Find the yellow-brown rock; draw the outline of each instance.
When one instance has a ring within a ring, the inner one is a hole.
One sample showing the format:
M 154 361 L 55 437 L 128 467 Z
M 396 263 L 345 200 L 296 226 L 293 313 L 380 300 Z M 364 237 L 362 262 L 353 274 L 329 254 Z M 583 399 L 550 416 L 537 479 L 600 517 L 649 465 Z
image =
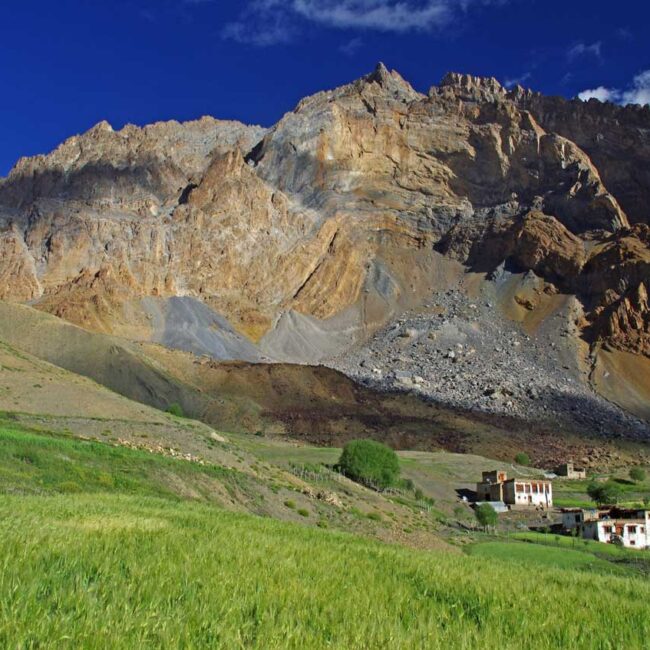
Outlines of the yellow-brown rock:
M 147 338 L 156 326 L 142 299 L 192 298 L 222 315 L 255 342 L 272 332 L 285 314 L 296 314 L 325 331 L 333 322 L 349 345 L 436 289 L 435 255 L 442 253 L 474 269 L 489 272 L 507 259 L 567 292 L 584 297 L 591 336 L 647 354 L 647 233 L 631 228 L 618 196 L 603 180 L 603 169 L 638 218 L 638 202 L 629 196 L 637 181 L 614 177 L 615 147 L 592 158 L 570 135 L 586 143 L 585 129 L 596 135 L 598 107 L 584 107 L 580 124 L 547 112 L 548 104 L 520 88 L 507 92 L 496 80 L 451 74 L 426 94 L 415 91 L 402 77 L 380 65 L 374 72 L 351 84 L 304 99 L 270 130 L 207 118 L 183 124 L 173 122 L 114 130 L 104 121 L 85 134 L 71 138 L 50 154 L 21 160 L 0 186 L 0 298 L 36 302 L 37 306 L 88 328 Z M 650 128 L 650 114 L 619 112 L 618 117 L 632 116 L 635 127 Z

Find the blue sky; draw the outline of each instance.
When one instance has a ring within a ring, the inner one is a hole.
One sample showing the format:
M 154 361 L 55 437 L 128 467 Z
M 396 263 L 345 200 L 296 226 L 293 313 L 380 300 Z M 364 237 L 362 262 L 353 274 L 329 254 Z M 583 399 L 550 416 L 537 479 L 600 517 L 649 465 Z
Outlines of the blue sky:
M 504 83 L 519 82 L 542 92 L 570 97 L 583 93 L 618 102 L 650 102 L 650 61 L 650 2 L 643 0 L 406 0 L 2 0 L 0 11 L 0 175 L 6 174 L 18 157 L 48 151 L 69 136 L 83 131 L 105 118 L 117 129 L 128 122 L 142 124 L 163 119 L 192 119 L 205 114 L 267 125 L 274 123 L 303 96 L 350 81 L 371 70 L 379 59 L 397 70 L 417 88 L 424 91 L 450 70 L 496 77 Z

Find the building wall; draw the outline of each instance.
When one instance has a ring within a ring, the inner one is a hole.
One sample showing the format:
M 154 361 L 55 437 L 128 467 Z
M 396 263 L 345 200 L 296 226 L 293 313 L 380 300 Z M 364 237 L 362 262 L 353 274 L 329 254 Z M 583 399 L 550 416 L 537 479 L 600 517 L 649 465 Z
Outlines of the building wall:
M 511 480 L 504 484 L 504 501 L 509 504 L 516 505 L 528 505 L 548 507 L 552 507 L 552 486 L 550 482 L 536 481 Z
M 503 483 L 477 483 L 477 500 L 482 501 L 503 501 L 502 490 Z
M 648 528 L 648 522 L 641 520 L 598 520 L 600 521 L 588 522 L 584 525 L 583 533 L 583 537 L 605 543 L 612 543 L 619 539 L 622 540 L 624 546 L 628 548 L 645 549 L 650 547 L 650 534 Z
M 564 512 L 562 515 L 562 522 L 563 528 L 569 530 L 579 526 L 583 524 L 584 520 L 584 514 L 581 510 L 577 512 Z
M 586 470 L 582 468 L 577 468 L 571 463 L 566 463 L 556 468 L 556 474 L 562 477 L 570 479 L 582 479 L 586 478 Z

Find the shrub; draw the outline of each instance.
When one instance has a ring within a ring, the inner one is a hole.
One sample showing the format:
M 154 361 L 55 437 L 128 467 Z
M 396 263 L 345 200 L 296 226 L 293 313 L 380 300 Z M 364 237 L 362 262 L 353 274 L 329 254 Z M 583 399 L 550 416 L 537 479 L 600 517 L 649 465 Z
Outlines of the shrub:
M 338 464 L 339 469 L 350 479 L 376 489 L 384 489 L 392 485 L 396 480 L 399 474 L 399 463 L 397 455 L 391 448 L 372 440 L 352 440 L 345 445 Z
M 486 502 L 476 507 L 475 511 L 475 515 L 479 523 L 485 528 L 496 525 L 498 520 L 498 515 L 492 506 Z
M 414 493 L 414 495 L 415 499 L 419 501 L 423 499 L 424 498 L 424 494 L 421 489 L 417 488 Z
M 528 454 L 524 452 L 521 452 L 517 453 L 514 459 L 517 464 L 524 466 L 529 466 L 530 464 L 530 458 Z
M 367 518 L 374 521 L 382 521 L 382 518 L 379 512 L 371 512 L 367 514 Z
M 99 485 L 106 488 L 110 488 L 114 487 L 114 480 L 112 475 L 106 472 L 100 472 L 97 478 L 97 481 Z
M 415 489 L 415 485 L 411 478 L 404 478 L 406 479 L 401 479 L 399 482 L 399 487 L 407 491 L 414 491 Z
M 633 481 L 638 482 L 643 482 L 646 477 L 646 471 L 639 467 L 633 467 L 629 472 L 629 476 Z
M 290 509 L 295 509 L 296 507 L 296 503 L 292 500 L 287 500 L 283 502 L 285 506 Z
M 167 407 L 166 412 L 177 417 L 185 417 L 184 412 L 180 404 L 176 403 L 172 403 Z
M 308 517 L 310 513 L 309 512 L 308 510 L 304 508 L 301 508 L 297 510 L 297 512 L 298 514 L 303 517 Z
M 60 492 L 68 494 L 73 494 L 82 492 L 81 486 L 77 483 L 73 481 L 66 481 L 59 483 L 58 488 Z
M 620 498 L 622 491 L 620 486 L 612 480 L 608 480 L 607 482 L 601 483 L 591 482 L 587 488 L 587 495 L 599 505 L 616 504 Z

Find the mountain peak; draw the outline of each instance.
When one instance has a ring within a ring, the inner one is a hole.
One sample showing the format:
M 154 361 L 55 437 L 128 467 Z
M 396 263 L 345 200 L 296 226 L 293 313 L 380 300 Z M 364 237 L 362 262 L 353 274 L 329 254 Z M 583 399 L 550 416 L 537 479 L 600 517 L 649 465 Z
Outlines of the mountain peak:
M 366 76 L 366 79 L 371 82 L 375 81 L 380 84 L 388 81 L 391 76 L 391 73 L 388 69 L 383 62 L 379 61 L 376 65 L 373 71 Z
M 418 97 L 419 93 L 395 70 L 389 70 L 383 62 L 378 62 L 373 71 L 362 78 L 360 81 L 365 84 L 376 84 L 384 90 L 397 96 L 400 96 L 410 100 Z
M 453 72 L 449 72 L 443 78 L 439 86 L 441 88 L 452 88 L 461 98 L 471 100 L 477 100 L 494 99 L 501 96 L 505 96 L 507 92 L 497 79 L 493 77 L 483 77 Z

